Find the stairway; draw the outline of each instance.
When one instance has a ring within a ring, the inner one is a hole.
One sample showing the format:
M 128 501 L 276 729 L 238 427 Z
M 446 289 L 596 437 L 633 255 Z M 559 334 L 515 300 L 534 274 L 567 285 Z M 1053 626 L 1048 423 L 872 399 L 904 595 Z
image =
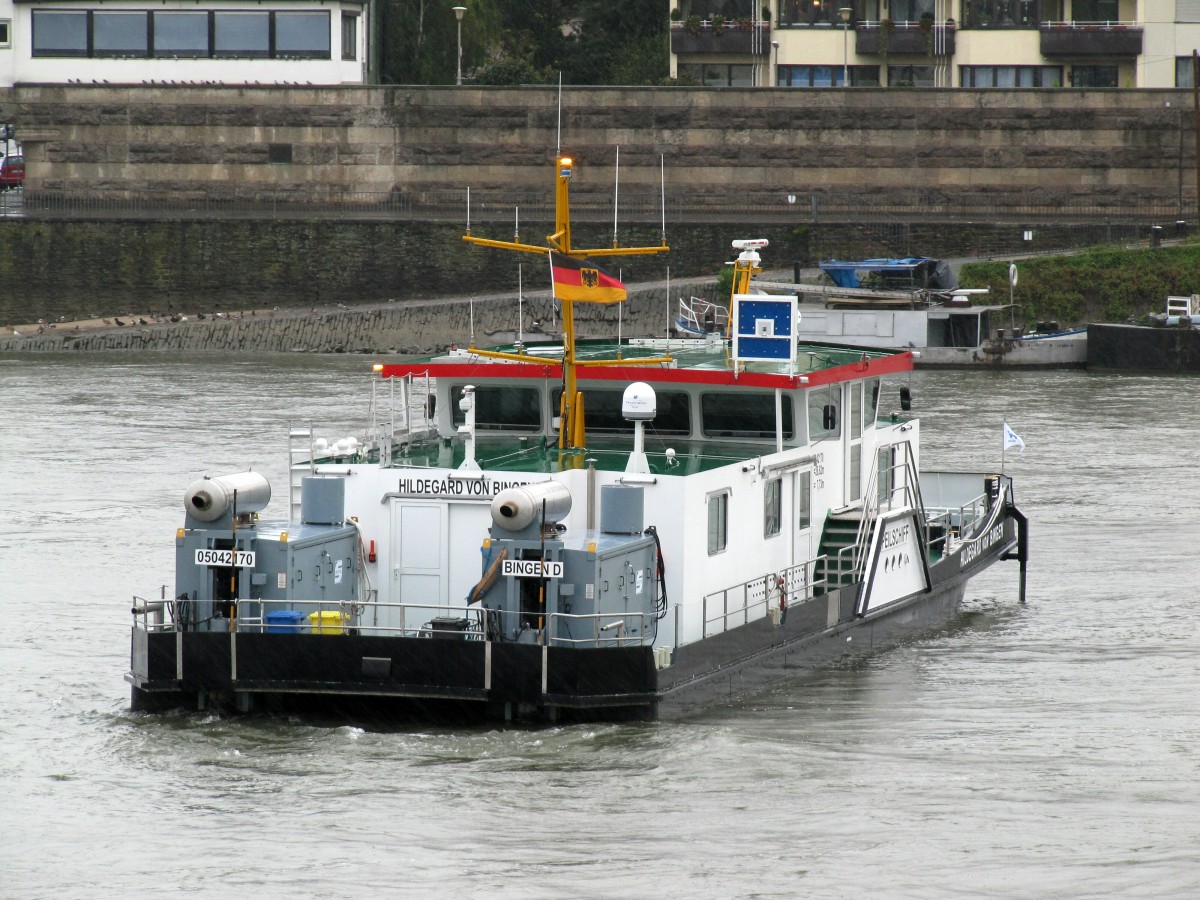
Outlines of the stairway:
M 853 583 L 856 579 L 853 552 L 840 553 L 846 548 L 853 547 L 857 540 L 862 518 L 862 509 L 855 509 L 839 513 L 831 513 L 825 521 L 818 552 L 818 559 L 814 574 L 814 581 L 817 586 L 816 593 L 824 593 Z M 871 544 L 869 535 L 865 547 Z

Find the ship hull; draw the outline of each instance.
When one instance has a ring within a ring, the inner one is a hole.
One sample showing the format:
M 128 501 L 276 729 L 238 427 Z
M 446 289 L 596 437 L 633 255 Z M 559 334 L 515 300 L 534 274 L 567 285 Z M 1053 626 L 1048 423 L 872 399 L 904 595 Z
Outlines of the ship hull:
M 995 521 L 988 544 L 965 544 L 930 567 L 930 587 L 862 616 L 854 614 L 861 585 L 849 585 L 788 608 L 781 616 L 768 616 L 675 649 L 669 665 L 658 668 L 652 647 L 569 648 L 482 640 L 393 637 L 347 633 L 332 635 L 133 631 L 132 705 L 135 710 L 155 711 L 177 707 L 236 711 L 293 710 L 358 719 L 459 718 L 550 721 L 675 719 L 737 697 L 799 671 L 874 652 L 946 623 L 955 613 L 970 577 L 999 560 L 1024 557 L 1024 518 L 1011 506 Z

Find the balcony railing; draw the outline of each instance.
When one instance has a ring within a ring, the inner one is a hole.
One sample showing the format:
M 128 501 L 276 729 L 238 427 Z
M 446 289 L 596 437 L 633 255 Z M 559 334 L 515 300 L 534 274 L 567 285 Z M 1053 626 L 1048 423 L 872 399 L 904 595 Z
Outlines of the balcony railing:
M 955 52 L 956 27 L 948 22 L 940 27 L 918 22 L 880 22 L 861 20 L 856 25 L 855 49 L 859 55 L 888 55 L 895 54 L 937 56 L 952 56 Z
M 1143 41 L 1143 29 L 1134 23 L 1118 22 L 1047 22 L 1040 25 L 1040 50 L 1044 57 L 1098 57 L 1137 56 L 1142 53 Z
M 698 53 L 711 54 L 730 54 L 767 56 L 771 48 L 771 30 L 769 22 L 757 21 L 715 22 L 711 20 L 702 20 L 698 22 L 676 22 L 671 24 L 671 52 L 677 55 Z

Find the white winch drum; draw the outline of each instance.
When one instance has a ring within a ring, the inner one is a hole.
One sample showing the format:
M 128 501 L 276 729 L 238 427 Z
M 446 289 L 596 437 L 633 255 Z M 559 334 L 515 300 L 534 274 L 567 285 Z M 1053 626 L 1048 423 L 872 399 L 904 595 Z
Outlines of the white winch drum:
M 218 520 L 234 507 L 234 496 L 236 491 L 236 511 L 238 515 L 260 511 L 266 508 L 271 498 L 271 487 L 265 476 L 256 472 L 243 472 L 211 478 L 206 477 L 193 482 L 185 492 L 184 508 L 191 517 L 202 522 L 212 522 Z
M 521 531 L 541 520 L 544 502 L 545 522 L 559 522 L 569 514 L 572 504 L 571 494 L 565 486 L 555 480 L 504 489 L 492 500 L 491 513 L 493 522 L 499 527 L 509 531 Z

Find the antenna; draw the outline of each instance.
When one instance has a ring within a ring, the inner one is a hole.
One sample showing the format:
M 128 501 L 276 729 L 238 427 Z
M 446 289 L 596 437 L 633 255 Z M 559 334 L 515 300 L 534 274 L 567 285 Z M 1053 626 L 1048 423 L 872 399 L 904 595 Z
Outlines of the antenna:
M 523 347 L 523 281 L 522 264 L 518 262 L 518 319 L 517 342 L 518 348 Z
M 665 225 L 665 154 L 660 156 L 660 192 L 662 215 L 662 227 L 661 238 L 664 246 L 666 242 Z
M 514 241 L 519 243 L 519 206 L 514 206 Z
M 470 223 L 470 187 L 468 186 L 466 190 L 466 231 L 469 235 L 471 228 Z
M 562 105 L 562 74 L 560 69 L 559 75 L 558 92 L 558 110 L 557 133 L 557 145 L 556 154 L 561 155 Z
M 669 342 L 671 334 L 671 301 L 670 278 L 670 268 L 667 264 L 666 271 L 666 336 Z
M 615 249 L 618 245 L 617 229 L 618 225 L 618 205 L 619 183 L 619 144 L 616 148 L 616 159 L 614 175 L 614 218 L 613 241 L 613 246 Z

